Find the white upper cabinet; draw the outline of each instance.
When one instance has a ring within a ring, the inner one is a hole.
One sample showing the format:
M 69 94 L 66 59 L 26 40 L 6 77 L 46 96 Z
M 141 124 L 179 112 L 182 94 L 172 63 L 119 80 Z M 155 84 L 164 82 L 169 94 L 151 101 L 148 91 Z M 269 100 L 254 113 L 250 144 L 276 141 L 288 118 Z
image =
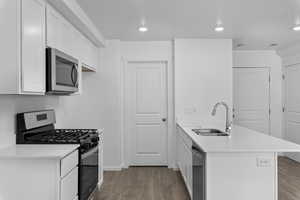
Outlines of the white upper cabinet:
M 47 29 L 46 27 L 47 32 L 47 36 L 46 40 L 47 46 L 52 47 L 56 47 L 54 48 L 61 49 L 62 47 L 62 30 L 60 27 L 61 22 L 60 17 L 60 16 L 52 7 L 48 6 L 47 7 Z
M 78 59 L 82 63 L 83 67 L 89 70 L 96 71 L 98 63 L 98 47 L 95 45 L 80 32 L 69 22 L 59 13 L 52 7 L 49 4 L 47 7 L 47 46 L 58 49 Z
M 40 95 L 45 95 L 45 90 L 46 80 L 45 50 L 47 46 L 58 49 L 78 59 L 83 66 L 88 66 L 88 70 L 96 71 L 98 63 L 98 48 L 80 32 L 66 19 L 52 7 L 47 5 L 46 0 L 0 0 L 1 4 L 0 9 L 0 58 L 1 62 L 0 85 L 0 94 L 17 94 Z
M 98 55 L 99 49 L 89 40 L 86 37 L 82 35 L 81 41 L 82 45 L 81 44 L 82 48 L 82 64 L 85 70 L 97 71 L 98 59 Z
M 1 32 L 0 43 L 0 58 L 2 66 L 0 76 L 0 94 L 45 94 L 45 16 L 46 6 L 44 0 L 2 0 L 0 8 L 0 19 L 2 19 L 0 25 Z
M 23 0 L 22 3 L 22 91 L 31 93 L 40 92 L 42 93 L 45 92 L 45 2 L 41 0 Z

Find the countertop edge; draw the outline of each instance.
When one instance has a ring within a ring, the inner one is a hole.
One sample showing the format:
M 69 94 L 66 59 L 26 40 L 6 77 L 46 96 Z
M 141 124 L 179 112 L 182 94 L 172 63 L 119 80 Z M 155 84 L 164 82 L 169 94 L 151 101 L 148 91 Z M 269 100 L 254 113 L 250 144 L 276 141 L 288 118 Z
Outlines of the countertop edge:
M 51 151 L 55 152 L 56 151 L 60 151 L 59 153 L 55 154 L 56 153 L 50 154 L 45 153 L 45 155 L 39 154 L 36 155 L 28 153 L 28 154 L 17 153 L 13 154 L 17 149 L 21 147 L 24 148 L 24 152 L 29 151 L 34 148 L 32 147 L 37 148 L 33 150 L 38 150 L 41 145 L 29 145 L 23 144 L 21 145 L 14 145 L 6 147 L 0 149 L 0 159 L 3 160 L 9 160 L 20 159 L 24 160 L 28 159 L 37 160 L 35 159 L 46 160 L 58 160 L 62 159 L 70 154 L 80 147 L 80 145 L 76 144 L 71 144 L 67 145 L 68 147 L 68 149 L 50 149 L 46 151 Z M 55 146 L 59 147 L 60 146 L 66 146 L 66 145 L 54 144 L 53 144 L 51 148 Z M 28 149 L 26 150 L 26 146 L 28 146 Z M 20 148 L 19 151 L 21 151 Z
M 185 126 L 180 122 L 176 122 L 176 125 L 183 130 L 186 135 L 203 151 L 206 153 L 220 153 L 218 154 L 225 153 L 283 153 L 281 152 L 289 153 L 293 153 L 300 152 L 300 145 L 297 146 L 299 146 L 298 150 L 297 148 L 291 148 L 265 149 L 248 149 L 247 147 L 244 149 L 236 149 L 222 148 L 218 149 L 217 147 L 211 148 L 213 149 L 208 148 L 201 144 L 190 135 L 192 134 L 188 132 L 184 129 L 188 129 L 188 128 L 192 129 L 195 127 L 188 125 L 189 126 Z M 289 141 L 286 141 L 280 138 L 272 137 L 274 136 L 268 136 L 272 138 L 272 139 L 281 140 L 287 143 L 289 143 L 294 145 L 298 145 Z M 202 127 L 200 126 L 194 126 L 196 127 Z

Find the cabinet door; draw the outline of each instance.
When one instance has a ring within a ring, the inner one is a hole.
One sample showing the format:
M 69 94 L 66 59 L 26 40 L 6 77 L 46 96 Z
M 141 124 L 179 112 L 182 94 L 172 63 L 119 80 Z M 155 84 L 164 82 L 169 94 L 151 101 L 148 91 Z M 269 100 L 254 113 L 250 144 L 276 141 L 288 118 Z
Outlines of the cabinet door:
M 73 200 L 77 198 L 78 190 L 78 167 L 76 167 L 62 179 L 60 184 L 61 186 L 61 191 L 60 189 L 61 195 L 61 196 L 60 200 Z
M 193 181 L 193 177 L 192 179 L 193 174 L 192 163 L 192 155 L 191 142 L 190 138 L 187 138 L 184 132 L 179 128 L 177 128 L 177 148 L 178 150 L 177 155 L 177 159 L 178 165 L 186 186 L 190 195 L 192 195 Z
M 192 156 L 192 152 L 191 148 L 187 147 L 187 174 L 187 187 L 189 191 L 190 195 L 192 195 L 193 183 L 193 172 L 192 163 L 193 165 Z
M 55 48 L 66 53 L 67 53 L 68 49 L 67 49 L 71 39 L 68 37 L 69 31 L 70 33 L 70 28 L 67 22 L 59 12 L 49 5 L 47 5 L 47 46 L 54 48 Z
M 46 22 L 47 28 L 47 37 L 46 42 L 47 40 L 47 46 L 54 48 L 61 49 L 62 37 L 61 23 L 60 16 L 50 5 L 47 5 L 47 24 Z
M 69 55 L 73 56 L 74 58 L 74 53 L 72 48 L 74 41 L 75 38 L 74 37 L 73 27 L 68 21 L 63 18 L 61 18 L 62 38 L 63 36 L 62 45 L 62 51 Z
M 83 36 L 82 35 L 82 40 L 81 38 L 83 52 L 82 57 L 82 62 L 84 66 L 94 71 L 96 71 L 96 70 L 98 63 L 98 49 L 90 40 Z
M 42 0 L 22 0 L 22 62 L 21 66 L 22 72 L 22 92 L 29 93 L 45 93 L 45 18 L 46 12 L 45 2 Z
M 180 131 L 177 127 L 177 163 L 180 171 L 183 177 L 183 142 L 180 135 Z
M 91 42 L 92 46 L 92 65 L 94 66 L 92 66 L 96 71 L 98 67 L 99 52 L 99 48 L 92 43 Z

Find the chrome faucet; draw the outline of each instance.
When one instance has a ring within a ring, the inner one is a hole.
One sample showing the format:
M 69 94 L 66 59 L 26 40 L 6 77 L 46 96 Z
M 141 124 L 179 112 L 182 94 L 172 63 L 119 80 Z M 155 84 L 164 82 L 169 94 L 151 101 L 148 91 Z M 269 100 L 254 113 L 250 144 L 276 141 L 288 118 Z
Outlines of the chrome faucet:
M 229 106 L 224 102 L 218 102 L 218 103 L 214 105 L 216 106 L 214 106 L 211 114 L 213 115 L 211 116 L 215 116 L 216 112 L 218 106 L 223 105 L 225 107 L 226 111 L 226 122 L 225 131 L 226 133 L 230 133 L 231 131 L 231 122 L 229 120 Z

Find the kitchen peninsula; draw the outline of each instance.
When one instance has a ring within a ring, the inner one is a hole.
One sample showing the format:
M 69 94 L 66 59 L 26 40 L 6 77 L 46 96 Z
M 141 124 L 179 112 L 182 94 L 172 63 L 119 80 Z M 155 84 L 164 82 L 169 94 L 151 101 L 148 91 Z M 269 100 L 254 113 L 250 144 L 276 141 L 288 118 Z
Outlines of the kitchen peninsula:
M 278 194 L 277 159 L 279 152 L 300 152 L 300 146 L 295 144 L 239 126 L 233 125 L 230 136 L 204 136 L 198 135 L 192 130 L 200 127 L 209 128 L 213 128 L 213 126 L 187 126 L 180 122 L 177 122 L 177 143 L 178 147 L 177 158 L 179 167 L 191 196 L 202 196 L 208 200 L 218 200 L 222 199 L 239 200 L 278 200 Z M 201 159 L 197 160 L 194 151 L 198 151 Z M 197 185 L 197 189 L 193 189 L 193 185 Z

